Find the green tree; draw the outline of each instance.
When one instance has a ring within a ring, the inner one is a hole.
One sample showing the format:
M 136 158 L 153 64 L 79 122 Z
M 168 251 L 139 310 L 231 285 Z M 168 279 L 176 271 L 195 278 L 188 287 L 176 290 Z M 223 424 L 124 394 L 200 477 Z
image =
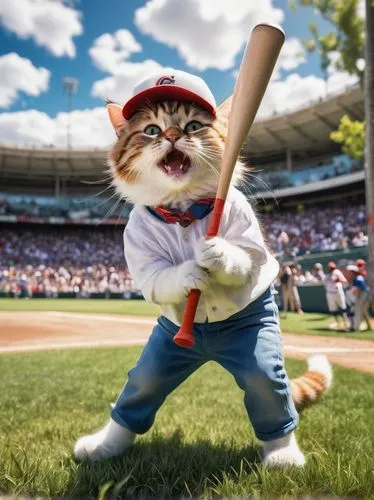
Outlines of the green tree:
M 326 72 L 328 67 L 333 64 L 338 68 L 346 71 L 351 74 L 357 74 L 364 86 L 365 96 L 365 178 L 366 206 L 368 225 L 368 277 L 371 288 L 371 303 L 374 310 L 374 0 L 365 0 L 365 11 L 366 23 L 358 14 L 359 0 L 297 0 L 292 0 L 293 6 L 300 5 L 311 6 L 318 10 L 324 18 L 331 23 L 332 29 L 329 33 L 321 35 L 317 26 L 312 24 L 309 27 L 312 38 L 305 43 L 309 51 L 319 51 L 322 69 Z M 339 57 L 334 61 L 336 53 Z
M 339 127 L 337 131 L 331 132 L 330 137 L 333 141 L 342 145 L 342 151 L 346 154 L 353 158 L 360 159 L 364 159 L 365 137 L 364 122 L 353 120 L 347 115 L 343 115 L 340 121 Z
M 327 80 L 329 68 L 347 72 L 358 76 L 362 85 L 364 77 L 365 35 L 365 22 L 358 14 L 360 0 L 298 0 L 300 6 L 311 6 L 318 11 L 324 19 L 330 23 L 331 28 L 326 34 L 321 34 L 315 23 L 309 23 L 309 30 L 312 38 L 303 42 L 309 52 L 318 52 L 320 59 L 320 64 Z M 345 114 L 341 119 L 338 130 L 332 133 L 330 137 L 333 141 L 342 144 L 342 150 L 347 154 L 355 158 L 364 158 L 364 123 L 352 120 Z M 294 9 L 297 5 L 296 0 L 292 0 L 290 4 Z
M 322 35 L 315 23 L 309 23 L 309 30 L 312 38 L 305 41 L 306 49 L 311 52 L 316 52 L 320 55 L 321 67 L 326 75 L 328 67 L 333 66 L 337 69 L 346 71 L 351 74 L 357 74 L 361 82 L 363 79 L 364 69 L 362 64 L 360 64 L 364 57 L 364 46 L 365 42 L 364 21 L 358 14 L 358 9 L 360 0 L 299 0 L 299 4 L 303 6 L 310 6 L 317 10 L 325 20 L 329 22 L 331 26 L 331 30 Z M 296 7 L 297 3 L 293 0 L 290 3 L 291 7 Z

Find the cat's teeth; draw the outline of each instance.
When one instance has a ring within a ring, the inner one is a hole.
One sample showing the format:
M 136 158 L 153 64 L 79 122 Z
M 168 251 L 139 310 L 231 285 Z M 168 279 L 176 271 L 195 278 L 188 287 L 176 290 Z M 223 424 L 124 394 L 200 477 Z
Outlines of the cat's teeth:
M 183 170 L 183 163 L 182 163 L 179 168 L 180 171 Z

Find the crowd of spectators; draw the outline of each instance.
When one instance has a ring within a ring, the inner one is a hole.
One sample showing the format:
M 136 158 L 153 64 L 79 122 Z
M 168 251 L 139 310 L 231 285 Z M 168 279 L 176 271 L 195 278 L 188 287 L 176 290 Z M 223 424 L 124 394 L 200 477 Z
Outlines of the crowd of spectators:
M 71 296 L 85 298 L 99 294 L 104 297 L 112 295 L 125 298 L 130 298 L 141 295 L 129 273 L 128 269 L 124 267 L 120 268 L 113 266 L 98 265 L 81 267 L 70 265 L 63 266 L 43 265 L 35 266 L 28 265 L 24 266 L 11 266 L 0 269 L 0 292 L 6 296 L 21 297 L 44 296 L 55 299 L 59 296 Z
M 344 175 L 351 174 L 363 170 L 363 165 L 362 161 L 350 158 L 346 155 L 338 155 L 331 159 L 320 161 L 309 168 L 305 168 L 288 171 L 287 166 L 283 163 L 277 165 L 278 169 L 274 170 L 274 164 L 269 168 L 264 167 L 255 174 L 263 181 L 256 184 L 256 190 L 261 191 L 272 189 L 272 190 L 299 186 L 315 182 L 323 181 L 335 178 Z
M 3 229 L 0 234 L 0 292 L 7 295 L 28 297 L 43 294 L 49 297 L 57 297 L 59 293 L 85 297 L 98 293 L 106 295 L 111 294 L 121 294 L 125 297 L 138 292 L 127 268 L 123 252 L 122 233 L 121 228 L 99 227 L 76 227 L 72 228 L 62 227 L 58 228 L 50 226 L 44 227 L 37 226 L 25 229 L 20 224 L 14 229 Z
M 322 252 L 367 246 L 367 225 L 364 205 L 354 206 L 340 204 L 335 206 L 331 205 L 325 208 L 317 207 L 304 210 L 301 206 L 298 211 L 264 213 L 261 218 L 267 240 L 273 252 L 283 259 L 293 258 L 307 253 Z
M 136 287 L 129 274 L 124 257 L 122 235 L 123 228 L 119 226 L 57 226 L 38 224 L 8 224 L 2 226 L 0 233 L 0 293 L 29 296 L 42 293 L 48 296 L 56 296 L 60 293 L 74 293 L 79 296 L 87 296 L 93 293 L 137 293 Z M 313 208 L 305 210 L 300 206 L 298 211 L 289 212 L 277 211 L 260 215 L 265 236 L 272 251 L 282 260 L 294 260 L 298 257 L 310 252 L 323 252 L 367 245 L 365 207 L 361 206 L 338 205 L 325 208 Z M 308 272 L 297 277 L 298 285 L 312 283 L 316 277 Z

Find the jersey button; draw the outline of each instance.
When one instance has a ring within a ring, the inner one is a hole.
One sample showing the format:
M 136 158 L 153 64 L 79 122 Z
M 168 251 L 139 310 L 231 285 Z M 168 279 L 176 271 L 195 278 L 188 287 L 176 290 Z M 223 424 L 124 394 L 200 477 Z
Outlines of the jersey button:
M 217 307 L 215 306 L 213 306 L 212 309 L 213 312 L 216 312 L 217 311 Z

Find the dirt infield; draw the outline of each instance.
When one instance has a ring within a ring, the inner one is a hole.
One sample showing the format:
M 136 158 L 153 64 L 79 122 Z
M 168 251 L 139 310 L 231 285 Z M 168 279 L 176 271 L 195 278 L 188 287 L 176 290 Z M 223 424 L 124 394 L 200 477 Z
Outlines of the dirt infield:
M 145 343 L 154 325 L 154 319 L 149 318 L 113 315 L 58 312 L 0 312 L 0 353 L 53 349 L 111 346 L 120 346 L 141 345 Z M 284 345 L 286 355 L 290 357 L 303 358 L 315 353 L 325 353 L 332 362 L 351 368 L 374 373 L 374 341 L 358 340 L 341 337 L 328 337 L 288 334 L 284 334 Z

